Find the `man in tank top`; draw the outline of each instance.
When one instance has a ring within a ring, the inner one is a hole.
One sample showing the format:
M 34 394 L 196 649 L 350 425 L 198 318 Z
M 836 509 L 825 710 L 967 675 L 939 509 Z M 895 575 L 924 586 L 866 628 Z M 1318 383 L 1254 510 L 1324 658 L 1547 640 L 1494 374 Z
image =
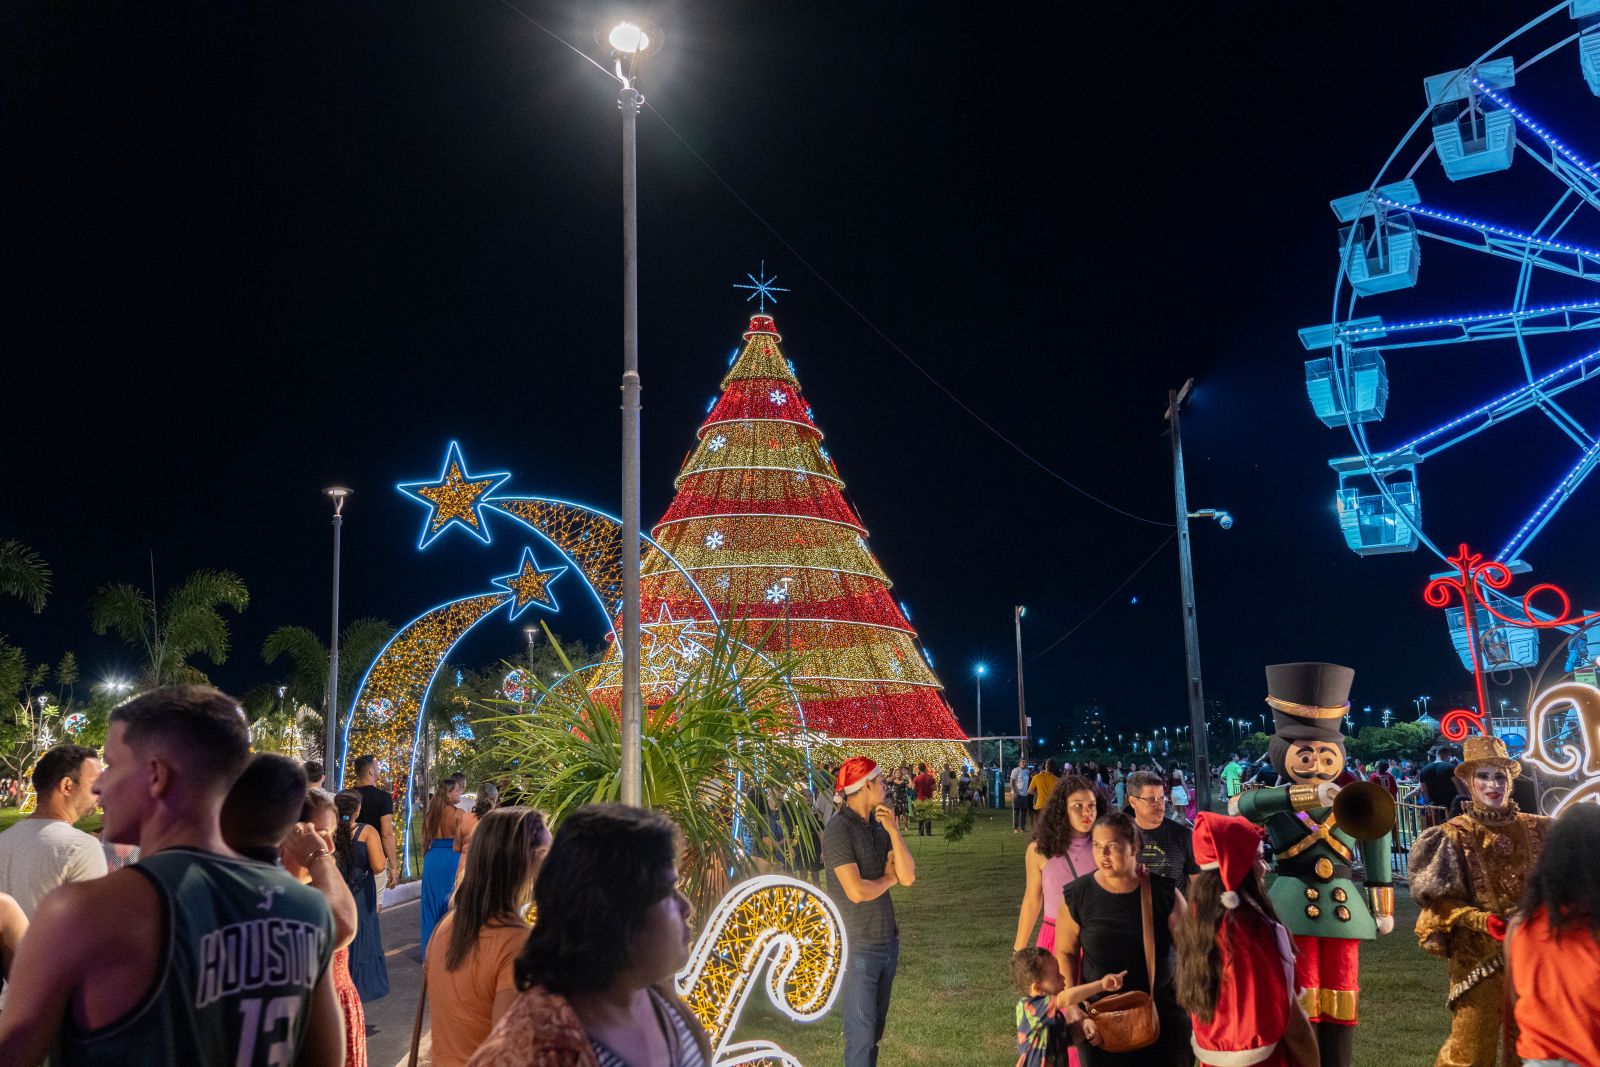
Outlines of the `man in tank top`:
M 105 840 L 140 846 L 142 861 L 94 881 L 63 886 L 45 897 L 13 966 L 8 1009 L 0 1018 L 0 1064 L 39 1064 L 48 1054 L 56 1067 L 111 1063 L 119 1067 L 340 1064 L 345 1054 L 341 1018 L 328 967 L 334 940 L 332 917 L 321 895 L 269 864 L 242 858 L 225 845 L 218 816 L 230 787 L 250 759 L 247 728 L 235 700 L 209 687 L 173 685 L 148 692 L 113 711 L 105 752 L 106 769 L 94 787 L 103 803 Z

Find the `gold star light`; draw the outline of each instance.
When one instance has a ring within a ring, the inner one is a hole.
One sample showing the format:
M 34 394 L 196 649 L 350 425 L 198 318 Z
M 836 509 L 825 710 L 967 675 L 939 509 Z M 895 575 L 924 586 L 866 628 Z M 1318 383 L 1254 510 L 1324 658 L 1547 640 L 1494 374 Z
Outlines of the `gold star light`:
M 565 565 L 542 571 L 535 562 L 531 548 L 525 547 L 516 572 L 494 579 L 495 584 L 507 589 L 514 594 L 511 604 L 511 618 L 515 619 L 530 606 L 538 606 L 553 612 L 559 610 L 556 602 L 548 587 L 552 581 L 566 570 Z
M 459 444 L 451 440 L 438 480 L 397 484 L 398 490 L 429 507 L 430 514 L 424 526 L 419 548 L 424 548 L 453 524 L 457 524 L 485 543 L 490 543 L 490 536 L 482 514 L 482 505 L 491 492 L 510 478 L 509 471 L 477 475 L 467 473 Z

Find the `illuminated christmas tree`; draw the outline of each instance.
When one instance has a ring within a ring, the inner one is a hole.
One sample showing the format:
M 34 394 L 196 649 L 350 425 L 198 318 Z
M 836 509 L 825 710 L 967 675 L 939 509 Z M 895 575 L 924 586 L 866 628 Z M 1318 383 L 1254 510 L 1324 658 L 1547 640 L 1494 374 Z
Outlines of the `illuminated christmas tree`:
M 747 333 L 675 483 L 678 494 L 652 534 L 691 576 L 722 620 L 747 620 L 750 636 L 766 634 L 766 651 L 799 657 L 793 680 L 799 687 L 806 728 L 845 743 L 846 750 L 890 762 L 957 763 L 966 758 L 962 733 L 907 616 L 890 593 L 891 584 L 868 545 L 866 529 L 843 494 L 843 482 L 817 428 L 770 315 L 753 315 Z M 643 560 L 642 619 L 703 617 L 706 609 L 672 566 L 653 551 Z

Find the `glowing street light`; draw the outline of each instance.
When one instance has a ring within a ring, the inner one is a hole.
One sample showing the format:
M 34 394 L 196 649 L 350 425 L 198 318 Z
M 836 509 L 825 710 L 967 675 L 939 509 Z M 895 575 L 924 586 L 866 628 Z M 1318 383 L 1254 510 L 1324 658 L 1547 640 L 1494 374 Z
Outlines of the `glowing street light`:
M 326 732 L 324 756 L 327 769 L 335 773 L 335 781 L 343 785 L 343 770 L 338 751 L 338 732 L 339 620 L 340 564 L 341 547 L 342 509 L 345 499 L 353 493 L 351 489 L 333 485 L 322 492 L 333 500 L 334 512 L 332 522 L 334 530 L 334 541 L 332 591 L 332 622 L 330 639 L 330 660 L 327 690 Z

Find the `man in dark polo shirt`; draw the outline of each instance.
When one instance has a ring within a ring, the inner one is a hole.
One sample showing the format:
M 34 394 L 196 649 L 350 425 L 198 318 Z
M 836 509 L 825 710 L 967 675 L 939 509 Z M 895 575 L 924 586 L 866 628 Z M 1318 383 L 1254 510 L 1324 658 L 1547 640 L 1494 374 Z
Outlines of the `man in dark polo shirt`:
M 1141 837 L 1141 863 L 1152 873 L 1164 876 L 1185 892 L 1188 888 L 1188 876 L 1198 873 L 1199 869 L 1193 857 L 1192 830 L 1186 825 L 1165 816 L 1166 788 L 1160 776 L 1148 771 L 1137 771 L 1129 775 L 1126 784 L 1126 796 Z
M 841 911 L 848 940 L 849 955 L 840 996 L 845 1041 L 844 1067 L 874 1067 L 878 1061 L 878 1045 L 884 1031 L 898 958 L 898 931 L 889 891 L 894 885 L 910 886 L 915 880 L 915 862 L 898 830 L 893 810 L 884 804 L 885 792 L 879 767 L 869 758 L 857 756 L 845 761 L 836 775 L 836 799 L 843 803 L 823 832 L 822 859 L 828 874 L 829 894 Z

